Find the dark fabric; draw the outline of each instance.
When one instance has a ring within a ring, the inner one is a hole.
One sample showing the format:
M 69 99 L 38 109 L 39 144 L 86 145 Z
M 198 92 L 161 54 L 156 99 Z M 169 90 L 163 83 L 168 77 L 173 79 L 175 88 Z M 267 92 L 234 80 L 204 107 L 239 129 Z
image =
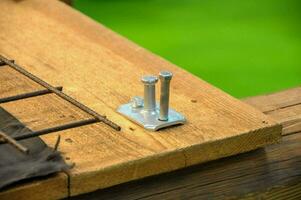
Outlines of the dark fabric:
M 68 169 L 68 165 L 64 161 L 61 156 L 60 153 L 47 146 L 39 137 L 37 137 L 18 141 L 30 150 L 29 154 L 25 154 L 19 151 L 14 147 L 9 144 L 0 144 L 0 189 L 18 181 L 35 177 L 43 176 L 47 175 L 64 170 Z M 2 108 L 0 106 L 0 130 L 10 136 L 16 136 L 32 132 L 27 128 L 19 121 L 14 117 Z

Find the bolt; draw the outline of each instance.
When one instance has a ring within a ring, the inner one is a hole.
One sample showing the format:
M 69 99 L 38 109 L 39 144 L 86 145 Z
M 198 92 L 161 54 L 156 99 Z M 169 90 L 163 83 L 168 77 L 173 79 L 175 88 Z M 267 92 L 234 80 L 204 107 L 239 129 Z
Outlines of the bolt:
M 139 108 L 143 107 L 143 99 L 141 97 L 137 96 L 133 97 L 131 100 L 131 104 L 132 108 Z
M 147 75 L 149 76 L 143 76 L 141 80 L 143 82 L 144 86 L 144 110 L 149 111 L 155 111 L 156 109 L 155 92 L 155 85 L 159 79 L 155 76 Z
M 171 72 L 167 71 L 161 71 L 159 74 L 159 76 L 161 84 L 160 104 L 160 109 L 159 120 L 163 121 L 167 121 L 168 120 L 169 106 L 170 81 L 171 81 L 173 75 Z

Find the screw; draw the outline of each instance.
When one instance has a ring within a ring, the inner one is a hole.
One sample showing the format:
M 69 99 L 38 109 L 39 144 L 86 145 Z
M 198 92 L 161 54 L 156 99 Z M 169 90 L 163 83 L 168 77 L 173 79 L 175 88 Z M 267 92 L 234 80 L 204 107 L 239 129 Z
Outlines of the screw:
M 156 109 L 155 92 L 155 85 L 159 79 L 155 76 L 147 75 L 149 76 L 143 76 L 141 80 L 143 82 L 144 86 L 144 110 L 149 111 L 155 111 Z
M 169 98 L 170 82 L 172 78 L 173 74 L 171 72 L 167 71 L 161 71 L 159 74 L 159 76 L 161 84 L 160 104 L 160 109 L 159 120 L 163 121 L 167 121 L 168 120 L 169 104 Z

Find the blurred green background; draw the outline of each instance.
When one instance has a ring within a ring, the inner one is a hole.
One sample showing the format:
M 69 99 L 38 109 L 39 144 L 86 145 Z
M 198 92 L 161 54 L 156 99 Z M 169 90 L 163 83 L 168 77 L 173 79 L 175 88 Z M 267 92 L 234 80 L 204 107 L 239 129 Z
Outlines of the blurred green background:
M 155 53 L 165 58 L 238 98 L 272 92 L 300 85 L 301 81 L 301 1 L 297 0 L 166 0 L 75 0 L 74 5 L 77 9 L 124 36 Z

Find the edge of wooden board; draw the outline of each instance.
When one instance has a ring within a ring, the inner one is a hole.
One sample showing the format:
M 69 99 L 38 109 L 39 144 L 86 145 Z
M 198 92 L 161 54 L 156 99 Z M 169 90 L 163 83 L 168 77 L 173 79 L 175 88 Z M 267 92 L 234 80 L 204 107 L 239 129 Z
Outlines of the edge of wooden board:
M 229 144 L 225 145 L 218 140 L 194 145 L 183 148 L 170 150 L 170 151 L 149 156 L 125 163 L 129 166 L 124 167 L 124 163 L 105 168 L 101 171 L 90 171 L 82 174 L 80 180 L 75 174 L 70 181 L 71 195 L 75 195 L 92 191 L 145 177 L 167 172 L 215 159 L 249 151 L 265 145 L 276 142 L 280 139 L 281 125 L 277 124 L 273 124 L 264 128 L 252 130 L 243 134 L 226 138 Z M 168 62 L 118 35 L 107 29 L 85 16 L 75 13 L 77 11 L 65 13 L 60 11 L 59 9 L 55 10 L 58 6 L 51 4 L 47 8 L 41 3 L 39 3 L 45 14 L 49 14 L 56 17 L 56 20 L 64 19 L 66 26 L 72 26 L 76 23 L 85 22 L 83 29 L 97 26 L 98 30 L 94 30 L 84 35 L 95 39 L 98 43 L 101 39 L 112 51 L 122 57 L 125 57 L 133 62 L 142 61 L 144 65 L 150 67 L 154 65 L 167 65 L 176 69 L 175 65 Z M 209 156 L 200 158 L 196 155 L 204 153 Z M 112 175 L 122 177 L 117 180 L 112 180 Z M 216 151 L 222 152 L 222 156 L 216 157 Z M 160 170 L 156 169 L 159 164 L 163 166 Z M 172 164 L 176 162 L 180 163 L 177 166 Z M 176 71 L 186 71 L 181 68 Z M 231 151 L 236 148 L 241 151 Z M 162 160 L 167 160 L 167 163 L 162 163 Z M 76 17 L 70 22 L 67 20 Z M 77 29 L 79 34 L 83 32 Z M 96 37 L 99 33 L 102 37 Z M 212 86 L 214 90 L 220 90 Z M 28 1 L 33 2 L 37 3 L 39 1 Z M 123 53 L 124 49 L 129 50 Z M 259 142 L 255 145 L 252 143 Z M 120 165 L 123 165 L 121 170 Z M 242 145 L 244 148 L 240 148 Z
M 28 199 L 35 200 L 45 199 L 43 200 L 52 199 L 60 199 L 65 198 L 69 196 L 68 185 L 68 176 L 64 173 L 57 173 L 59 174 L 52 175 L 45 179 L 34 179 L 34 181 L 29 182 L 25 181 L 24 183 L 17 184 L 16 186 L 3 191 L 0 191 L 0 199 L 7 200 L 24 200 Z
M 130 161 L 130 162 L 118 164 L 100 170 L 83 173 L 79 176 L 70 174 L 70 195 L 74 196 L 85 193 L 92 192 L 99 189 L 103 189 L 112 186 L 131 181 L 180 169 L 190 166 L 203 163 L 207 161 L 211 161 L 222 158 L 254 150 L 263 146 L 279 142 L 281 138 L 282 125 L 278 124 L 276 124 L 260 129 L 251 131 L 237 136 L 229 137 L 227 139 L 212 141 L 200 144 L 193 145 L 186 148 L 178 149 L 149 156 L 143 158 Z M 238 152 L 232 150 L 239 147 L 243 146 L 244 148 Z M 217 157 L 215 151 L 223 152 L 222 156 Z M 205 154 L 209 155 L 205 158 L 196 156 L 199 154 Z M 182 165 L 173 165 L 173 162 L 182 162 Z M 224 144 L 224 140 L 228 140 L 226 145 Z M 118 175 L 119 179 L 112 179 Z M 144 168 L 139 168 L 140 164 Z M 160 171 L 159 169 L 155 166 L 160 166 Z

